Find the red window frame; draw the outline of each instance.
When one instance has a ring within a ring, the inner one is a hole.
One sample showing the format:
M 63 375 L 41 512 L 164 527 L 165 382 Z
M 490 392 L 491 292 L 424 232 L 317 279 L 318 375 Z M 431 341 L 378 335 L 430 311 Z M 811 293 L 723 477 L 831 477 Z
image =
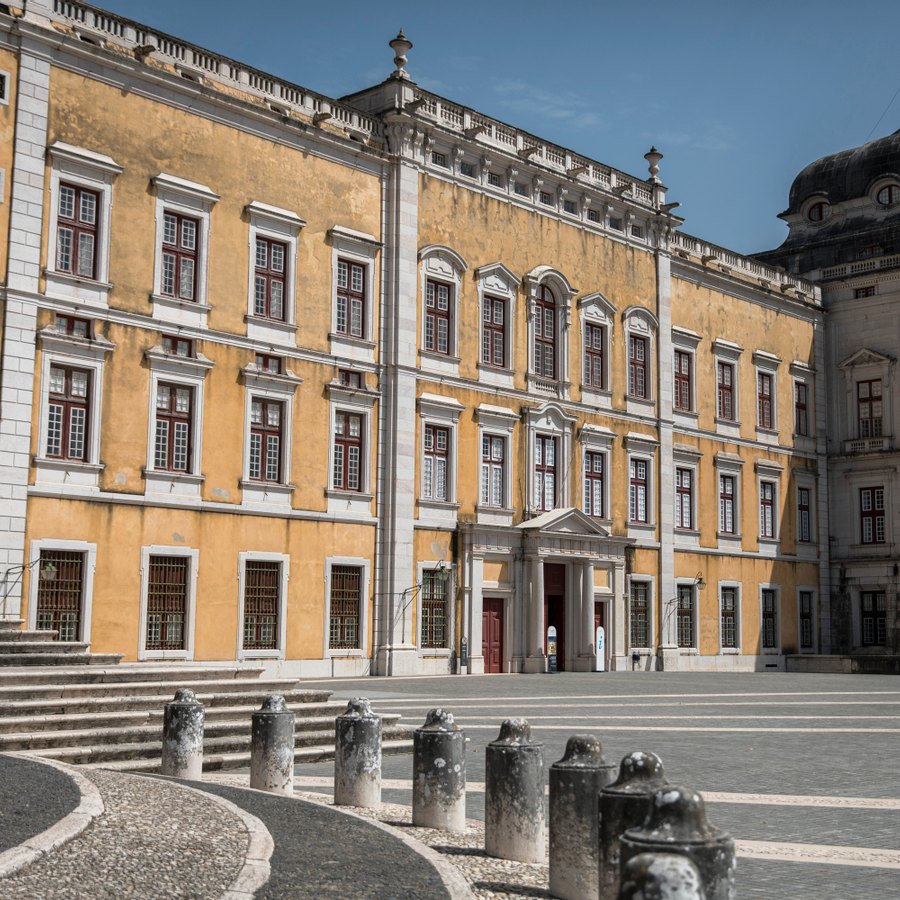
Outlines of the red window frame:
M 91 371 L 51 363 L 49 377 L 46 455 L 50 458 L 86 462 L 89 457 L 89 440 L 91 385 Z
M 858 438 L 865 438 L 880 437 L 882 433 L 883 419 L 883 388 L 881 379 L 871 379 L 856 382 L 858 421 Z
M 811 531 L 811 493 L 810 489 L 806 487 L 798 486 L 797 491 L 798 520 L 797 527 L 797 541 L 807 543 L 812 540 Z
M 100 215 L 100 193 L 71 183 L 60 182 L 57 206 L 57 222 L 56 271 L 96 281 Z
M 885 543 L 886 533 L 884 486 L 860 488 L 860 544 L 880 544 Z
M 201 223 L 199 219 L 165 209 L 163 217 L 161 289 L 163 295 L 191 302 L 197 302 L 197 292 Z
M 535 435 L 535 507 L 541 511 L 549 511 L 556 508 L 558 494 L 557 471 L 557 462 L 558 456 L 557 438 L 552 435 Z
M 605 514 L 604 498 L 605 454 L 597 451 L 585 451 L 584 458 L 584 511 L 587 515 L 599 518 L 604 518 Z
M 550 379 L 557 379 L 557 363 L 556 314 L 557 310 L 555 298 L 553 293 L 547 286 L 540 286 L 535 303 L 534 336 L 533 352 L 534 356 L 534 371 L 537 376 Z
M 586 322 L 584 328 L 584 382 L 586 386 L 602 389 L 606 389 L 605 347 L 606 337 L 605 326 L 597 324 Z
M 286 321 L 287 309 L 288 244 L 257 235 L 255 249 L 254 286 L 254 315 L 276 321 Z
M 367 268 L 366 264 L 338 257 L 337 266 L 336 307 L 336 333 L 362 339 L 366 337 L 366 288 Z
M 795 434 L 799 436 L 809 436 L 808 400 L 809 394 L 808 384 L 800 381 L 794 381 L 794 388 L 795 430 Z
M 759 486 L 759 518 L 760 538 L 775 539 L 775 484 L 770 481 L 760 481 Z
M 453 284 L 432 279 L 426 279 L 425 323 L 424 345 L 426 350 L 446 356 L 453 355 Z
M 733 422 L 736 418 L 734 388 L 735 368 L 732 363 L 717 361 L 717 417 L 725 421 Z
M 423 498 L 448 502 L 450 498 L 450 446 L 451 436 L 449 428 L 426 423 L 423 430 Z
M 283 359 L 277 355 L 258 353 L 255 356 L 255 365 L 258 370 L 270 374 L 283 374 L 284 368 Z
M 155 403 L 154 470 L 161 471 L 191 473 L 193 466 L 193 425 L 194 389 L 190 386 L 176 383 L 158 382 Z
M 506 438 L 502 436 L 484 433 L 482 437 L 481 505 L 490 507 L 503 508 L 506 500 L 505 469 L 506 445 Z
M 56 319 L 56 329 L 59 333 L 74 337 L 88 339 L 92 339 L 92 324 L 91 320 L 67 315 L 57 314 Z
M 171 355 L 184 358 L 195 358 L 195 353 L 194 342 L 192 339 L 169 335 L 162 335 L 162 343 L 164 352 Z
M 251 397 L 249 462 L 248 471 L 250 480 L 277 484 L 283 482 L 283 423 L 286 405 L 281 401 L 270 400 L 259 397 Z
M 333 485 L 334 489 L 356 492 L 362 492 L 364 483 L 364 459 L 363 455 L 364 445 L 363 436 L 364 416 L 344 411 L 336 411 L 333 441 Z
M 629 464 L 629 521 L 637 523 L 649 523 L 649 505 L 648 486 L 649 462 L 644 459 L 631 458 Z
M 693 499 L 693 470 L 685 467 L 676 467 L 675 478 L 676 485 L 675 502 L 675 528 L 692 529 L 694 524 Z
M 629 354 L 628 367 L 628 391 L 630 396 L 641 399 L 647 399 L 648 395 L 647 372 L 647 357 L 648 343 L 646 338 L 638 335 L 628 335 L 628 350 Z
M 674 350 L 674 408 L 681 411 L 690 412 L 692 408 L 692 353 L 680 350 Z
M 771 430 L 773 427 L 773 377 L 771 373 L 765 372 L 757 372 L 757 384 L 758 406 L 757 410 L 758 414 L 757 419 L 758 427 Z
M 338 370 L 338 383 L 343 387 L 354 389 L 361 389 L 365 386 L 362 373 L 356 371 L 344 369 Z
M 507 303 L 506 299 L 489 296 L 485 296 L 483 301 L 482 324 L 482 349 L 481 360 L 483 364 L 497 368 L 507 368 Z
M 719 479 L 719 533 L 731 535 L 736 534 L 736 508 L 735 504 L 736 484 L 736 476 L 729 474 L 720 474 Z
M 736 649 L 738 645 L 737 641 L 738 629 L 738 614 L 737 589 L 733 587 L 722 587 L 720 599 L 720 642 L 722 648 L 731 649 Z

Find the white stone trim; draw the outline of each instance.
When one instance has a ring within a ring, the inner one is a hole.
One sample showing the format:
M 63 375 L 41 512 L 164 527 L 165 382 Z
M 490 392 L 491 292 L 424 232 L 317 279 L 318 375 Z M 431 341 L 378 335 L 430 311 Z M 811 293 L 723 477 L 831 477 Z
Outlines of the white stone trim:
M 374 483 L 373 466 L 378 465 L 378 461 L 373 462 L 372 425 L 373 407 L 376 397 L 370 393 L 341 389 L 338 385 L 330 386 L 329 423 L 329 446 L 327 491 L 326 489 L 328 514 L 354 513 L 368 517 L 371 516 L 371 505 L 373 498 L 372 487 Z M 339 410 L 362 416 L 361 484 L 359 492 L 335 487 L 334 482 L 334 456 L 335 416 Z
M 681 450 L 678 444 L 674 446 L 673 453 L 672 484 L 673 524 L 673 538 L 676 550 L 692 549 L 698 547 L 700 542 L 699 513 L 699 500 L 700 496 L 699 485 L 699 462 L 702 454 L 698 451 Z M 690 492 L 691 514 L 691 528 L 683 528 L 676 525 L 677 517 L 674 512 L 677 495 L 676 469 L 685 469 L 691 472 L 691 488 Z
M 672 617 L 671 627 L 673 638 L 673 649 L 677 648 L 680 655 L 698 655 L 700 651 L 700 618 L 699 614 L 700 602 L 700 593 L 699 586 L 694 578 L 681 578 L 674 578 L 675 595 L 671 613 Z M 678 592 L 680 587 L 690 587 L 692 591 L 692 610 L 693 624 L 692 631 L 694 642 L 692 646 L 686 647 L 678 645 L 677 623 L 678 607 Z
M 640 435 L 627 435 L 625 441 L 627 453 L 626 484 L 626 528 L 628 537 L 643 542 L 654 539 L 657 523 L 657 510 L 655 493 L 657 475 L 655 469 L 657 446 L 655 439 Z M 647 464 L 647 522 L 638 522 L 630 519 L 630 468 L 632 459 L 644 460 Z
M 192 660 L 194 655 L 194 642 L 196 619 L 196 598 L 199 560 L 199 550 L 183 546 L 149 545 L 141 547 L 141 591 L 139 629 L 138 660 L 169 659 Z M 149 562 L 151 556 L 173 556 L 186 557 L 191 560 L 188 571 L 188 578 L 184 632 L 185 650 L 146 650 L 148 593 L 149 583 Z
M 740 391 L 740 356 L 744 352 L 743 348 L 736 344 L 722 339 L 717 339 L 712 342 L 713 364 L 713 383 L 715 387 L 715 395 L 713 401 L 713 408 L 716 432 L 719 436 L 733 438 L 741 438 Z M 719 363 L 729 364 L 732 369 L 732 391 L 734 418 L 730 420 L 718 417 L 718 367 Z
M 374 236 L 335 224 L 327 233 L 331 243 L 332 255 L 331 330 L 329 334 L 329 346 L 331 354 L 361 362 L 375 363 L 375 324 L 376 310 L 380 307 L 376 302 L 375 264 L 381 244 Z M 336 298 L 338 261 L 340 257 L 365 266 L 365 288 L 364 333 L 361 338 L 337 332 L 337 307 Z
M 818 585 L 801 585 L 796 586 L 796 605 L 797 623 L 796 627 L 797 641 L 797 654 L 814 654 L 818 652 L 818 627 L 819 623 L 818 606 Z M 806 648 L 802 646 L 801 627 L 801 595 L 805 591 L 812 595 L 811 609 L 812 621 L 812 645 Z
M 626 410 L 629 415 L 650 416 L 654 414 L 656 399 L 656 392 L 654 388 L 656 381 L 656 346 L 659 323 L 655 315 L 647 308 L 631 305 L 622 313 L 625 348 L 624 392 L 626 401 Z M 642 398 L 631 395 L 629 391 L 629 340 L 632 335 L 644 338 L 647 342 L 645 365 L 645 378 L 646 396 Z M 662 376 L 672 378 L 670 371 Z
M 440 560 L 421 560 L 416 563 L 416 584 L 420 586 L 416 593 L 416 626 L 415 645 L 420 655 L 424 657 L 450 657 L 456 645 L 455 634 L 455 600 L 457 588 L 457 579 L 456 564 L 444 559 Z M 424 587 L 424 572 L 438 570 L 443 565 L 448 574 L 448 581 L 446 595 L 446 611 L 445 648 L 426 648 L 422 646 L 422 632 L 421 628 L 422 618 L 422 598 Z
M 581 477 L 579 482 L 581 490 L 581 494 L 576 505 L 583 510 L 584 500 L 585 456 L 586 452 L 598 452 L 602 454 L 604 470 L 603 477 L 603 506 L 604 516 L 600 519 L 594 519 L 603 523 L 611 531 L 612 519 L 610 501 L 611 493 L 613 444 L 615 440 L 615 433 L 604 426 L 585 424 L 579 429 L 578 438 L 581 448 Z
M 671 331 L 672 357 L 671 365 L 673 374 L 672 381 L 673 398 L 672 407 L 673 419 L 676 426 L 688 428 L 696 428 L 699 417 L 699 407 L 697 397 L 698 377 L 697 348 L 702 339 L 701 335 L 688 329 L 673 325 Z M 686 410 L 678 408 L 675 401 L 674 355 L 676 350 L 680 352 L 687 353 L 690 359 L 690 385 L 691 389 L 690 408 Z
M 468 266 L 464 259 L 452 248 L 442 245 L 429 245 L 419 250 L 419 283 L 421 310 L 419 332 L 419 358 L 422 371 L 431 371 L 446 375 L 458 376 L 460 359 L 459 332 L 462 304 L 462 280 Z M 447 354 L 425 348 L 426 302 L 426 284 L 429 279 L 451 285 L 451 293 L 449 313 L 450 323 L 450 332 L 448 336 L 450 346 Z
M 530 391 L 536 395 L 553 396 L 561 400 L 567 400 L 571 381 L 569 349 L 572 301 L 578 292 L 563 273 L 547 265 L 540 265 L 528 272 L 523 279 L 527 297 L 528 357 L 526 380 Z M 549 287 L 556 299 L 556 339 L 555 343 L 556 357 L 556 377 L 551 380 L 535 372 L 534 364 L 535 319 L 538 294 L 541 287 Z
M 78 552 L 84 555 L 82 594 L 81 625 L 80 633 L 76 640 L 91 644 L 91 635 L 94 575 L 96 570 L 97 544 L 78 540 L 65 540 L 48 538 L 31 540 L 30 545 L 30 561 L 39 561 L 41 550 L 52 550 Z M 37 602 L 40 576 L 38 565 L 33 565 L 30 571 L 27 628 L 31 630 L 37 629 Z
M 343 657 L 368 657 L 369 637 L 368 633 L 369 617 L 369 591 L 371 572 L 371 563 L 369 559 L 358 557 L 328 556 L 324 561 L 325 588 L 324 613 L 323 658 L 327 659 Z M 361 568 L 360 590 L 359 647 L 355 649 L 330 649 L 330 604 L 332 567 L 337 565 L 353 566 Z
M 0 85 L 2 85 L 2 90 L 0 90 L 0 105 L 6 106 L 10 106 L 10 96 L 11 74 L 8 70 L 0 69 Z
M 627 648 L 627 663 L 630 667 L 630 657 L 633 652 L 638 652 L 642 657 L 651 656 L 656 653 L 657 641 L 657 618 L 656 614 L 657 592 L 656 580 L 652 574 L 634 573 L 628 576 L 624 600 L 626 605 L 625 626 L 627 630 L 625 636 L 625 644 Z M 631 602 L 632 598 L 631 587 L 635 582 L 648 585 L 648 647 L 631 647 Z M 606 628 L 608 634 L 613 631 L 609 624 Z
M 730 551 L 741 551 L 743 539 L 742 532 L 742 515 L 743 511 L 742 492 L 742 468 L 745 462 L 740 456 L 719 452 L 714 457 L 716 480 L 716 526 L 717 546 L 719 550 Z M 726 533 L 721 531 L 721 512 L 719 506 L 721 490 L 721 479 L 723 475 L 734 477 L 734 512 L 733 516 L 735 529 L 734 533 Z
M 773 583 L 760 583 L 758 587 L 759 622 L 759 655 L 764 656 L 772 656 L 782 654 L 783 615 L 781 586 Z M 775 592 L 776 615 L 776 646 L 772 648 L 765 648 L 764 643 L 763 602 L 763 590 L 770 590 Z
M 743 604 L 742 599 L 743 583 L 735 580 L 720 580 L 717 584 L 717 611 L 718 617 L 717 628 L 718 642 L 719 648 L 718 655 L 743 655 Z M 736 619 L 736 648 L 730 648 L 722 646 L 722 588 L 735 589 L 736 601 L 735 615 Z
M 526 508 L 533 516 L 541 513 L 534 491 L 535 471 L 535 442 L 538 435 L 547 435 L 558 438 L 556 466 L 556 495 L 554 509 L 567 508 L 570 504 L 570 492 L 573 431 L 576 418 L 567 414 L 559 404 L 550 402 L 536 408 L 530 408 L 525 412 L 526 440 Z
M 432 523 L 439 527 L 455 528 L 457 519 L 458 501 L 458 420 L 465 407 L 457 399 L 428 393 L 423 393 L 418 399 L 420 425 L 419 458 L 418 521 Z M 447 485 L 447 495 L 445 499 L 428 498 L 424 497 L 424 433 L 426 424 L 447 428 L 449 435 Z
M 514 356 L 515 346 L 516 300 L 520 278 L 499 262 L 478 267 L 474 272 L 478 295 L 479 337 L 477 352 L 477 365 L 479 382 L 497 387 L 514 388 L 515 362 Z M 482 351 L 484 312 L 484 305 L 486 297 L 506 300 L 505 346 L 504 351 L 506 368 L 499 368 L 485 363 L 482 359 Z
M 816 475 L 811 472 L 795 468 L 791 471 L 794 476 L 795 520 L 795 545 L 798 558 L 814 561 L 818 558 L 818 520 Z M 800 541 L 800 527 L 799 492 L 801 488 L 809 491 L 809 541 Z
M 496 407 L 482 403 L 476 408 L 475 417 L 478 429 L 478 439 L 476 447 L 477 494 L 476 511 L 478 525 L 512 526 L 514 511 L 512 507 L 513 449 L 513 441 L 515 425 L 519 417 L 514 411 L 503 407 Z M 500 507 L 482 505 L 481 500 L 482 462 L 482 442 L 485 435 L 501 437 L 505 440 L 505 449 L 503 476 L 503 501 Z
M 580 380 L 582 401 L 594 407 L 608 410 L 612 408 L 612 374 L 610 368 L 610 358 L 617 307 L 600 292 L 593 292 L 579 299 L 577 304 L 580 312 L 581 344 L 581 365 Z M 603 365 L 603 388 L 586 384 L 584 378 L 584 337 L 587 324 L 598 325 L 604 329 Z
M 286 554 L 262 551 L 243 551 L 238 553 L 238 591 L 237 660 L 254 659 L 284 659 L 286 654 L 286 621 L 288 609 L 287 601 L 290 572 L 290 555 Z M 243 630 L 245 607 L 246 573 L 246 564 L 249 561 L 279 562 L 279 593 L 277 617 L 277 646 L 276 650 L 243 649 Z
M 781 536 L 780 532 L 781 504 L 781 467 L 777 465 L 767 465 L 762 461 L 758 461 L 755 465 L 756 476 L 757 512 L 757 529 L 759 552 L 761 556 L 771 557 L 780 555 L 780 546 Z M 761 532 L 761 496 L 763 483 L 771 483 L 774 487 L 773 510 L 773 535 L 769 537 L 763 536 Z

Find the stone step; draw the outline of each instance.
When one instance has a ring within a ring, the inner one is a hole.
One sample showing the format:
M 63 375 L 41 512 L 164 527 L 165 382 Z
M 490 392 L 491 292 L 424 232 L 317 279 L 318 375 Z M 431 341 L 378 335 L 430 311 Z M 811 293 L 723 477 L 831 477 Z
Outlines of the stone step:
M 61 654 L 83 654 L 88 652 L 90 644 L 84 642 L 45 640 L 32 641 L 32 640 L 19 639 L 15 640 L 0 641 L 0 654 L 38 653 Z
M 0 670 L 0 687 L 36 686 L 41 684 L 70 685 L 93 683 L 113 684 L 118 683 L 177 682 L 188 680 L 195 683 L 200 681 L 213 680 L 259 678 L 265 670 L 261 667 L 225 665 L 218 666 L 188 665 L 178 663 L 118 664 L 114 662 L 110 668 L 93 665 L 89 667 L 71 666 L 67 668 L 57 665 L 6 670 Z
M 0 630 L 0 649 L 8 642 L 25 641 L 36 641 L 56 643 L 56 637 L 58 632 L 50 630 L 28 630 L 21 629 L 17 630 Z
M 0 653 L 0 667 L 41 666 L 71 666 L 75 664 L 81 664 L 85 666 L 109 666 L 114 665 L 122 658 L 122 654 L 96 654 L 88 652 L 36 652 Z
M 6 619 L 0 618 L 0 634 L 20 629 L 25 623 L 23 619 Z

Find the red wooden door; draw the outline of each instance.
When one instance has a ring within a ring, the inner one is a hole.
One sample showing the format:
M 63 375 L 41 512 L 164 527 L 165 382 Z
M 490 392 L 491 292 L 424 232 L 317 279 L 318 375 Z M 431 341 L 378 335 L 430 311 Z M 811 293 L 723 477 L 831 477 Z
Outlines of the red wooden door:
M 483 598 L 483 616 L 482 625 L 484 668 L 485 673 L 501 673 L 503 657 L 503 598 Z

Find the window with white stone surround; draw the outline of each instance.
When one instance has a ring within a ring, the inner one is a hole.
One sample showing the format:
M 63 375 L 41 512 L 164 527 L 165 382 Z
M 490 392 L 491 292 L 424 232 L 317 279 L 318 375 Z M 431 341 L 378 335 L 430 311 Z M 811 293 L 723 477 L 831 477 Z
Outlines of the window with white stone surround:
M 628 453 L 628 491 L 627 532 L 629 537 L 642 540 L 652 539 L 655 532 L 656 519 L 655 496 L 655 457 L 658 444 L 656 440 L 642 434 L 630 433 L 625 438 L 625 446 Z
M 438 245 L 429 245 L 419 250 L 420 270 L 420 288 L 422 300 L 420 342 L 419 347 L 422 369 L 457 376 L 459 369 L 459 340 L 458 335 L 462 280 L 467 267 L 462 257 L 449 247 Z
M 676 443 L 673 449 L 674 467 L 674 488 L 673 493 L 675 540 L 676 546 L 698 546 L 700 537 L 699 520 L 699 498 L 701 497 L 699 479 L 701 452 L 691 445 Z
M 738 455 L 718 451 L 714 458 L 718 492 L 717 545 L 720 550 L 740 550 L 742 545 L 741 522 L 742 503 L 741 476 L 744 460 Z
M 725 655 L 741 654 L 742 642 L 742 622 L 741 599 L 742 582 L 736 581 L 720 581 L 718 585 L 719 599 L 719 653 Z
M 246 317 L 248 338 L 276 345 L 294 345 L 297 327 L 296 309 L 297 259 L 298 235 L 305 223 L 296 213 L 253 200 L 245 209 L 249 222 L 249 273 L 248 306 Z
M 238 575 L 238 660 L 268 658 L 283 659 L 285 655 L 287 605 L 290 561 L 290 554 L 251 551 L 239 552 Z
M 582 461 L 581 508 L 586 514 L 605 522 L 611 521 L 610 504 L 610 493 L 612 448 L 615 438 L 614 432 L 603 426 L 586 424 L 581 427 L 578 435 L 581 446 Z
M 759 550 L 760 555 L 775 556 L 780 552 L 780 517 L 781 513 L 780 494 L 780 479 L 783 472 L 783 465 L 767 460 L 758 460 L 755 465 L 757 477 L 758 509 L 758 528 Z
M 554 403 L 547 403 L 540 407 L 530 409 L 525 413 L 526 435 L 526 456 L 528 477 L 526 481 L 526 508 L 535 515 L 546 511 L 568 507 L 570 503 L 570 487 L 573 452 L 572 441 L 575 418 L 566 414 L 562 408 Z
M 100 462 L 100 441 L 102 417 L 102 388 L 104 365 L 115 346 L 101 335 L 92 336 L 90 327 L 85 327 L 83 336 L 67 332 L 65 328 L 60 327 L 50 326 L 38 332 L 38 341 L 41 351 L 41 382 L 38 447 L 34 461 L 37 483 L 57 484 L 62 489 L 97 488 L 99 475 L 103 468 Z
M 578 300 L 582 336 L 581 347 L 581 390 L 582 400 L 592 406 L 607 409 L 611 407 L 612 392 L 609 367 L 610 349 L 617 309 L 608 299 L 598 292 L 594 292 Z
M 658 321 L 650 311 L 638 306 L 631 306 L 622 313 L 623 320 L 628 369 L 625 375 L 625 390 L 627 411 L 631 414 L 648 414 L 654 409 L 655 399 L 654 383 L 655 373 L 653 362 L 655 358 L 655 344 L 658 327 Z
M 781 654 L 781 606 L 780 587 L 773 584 L 764 584 L 759 586 L 760 598 L 760 653 L 765 654 Z
M 50 201 L 48 235 L 48 258 L 45 272 L 47 296 L 75 301 L 102 309 L 107 307 L 109 289 L 109 252 L 114 180 L 123 170 L 111 157 L 61 142 L 56 142 L 47 149 L 50 162 Z
M 743 349 L 735 343 L 717 338 L 712 344 L 714 370 L 716 386 L 716 411 L 715 422 L 717 434 L 727 437 L 739 437 L 741 432 L 740 399 L 740 359 Z
M 418 399 L 421 437 L 421 467 L 418 503 L 418 518 L 449 526 L 455 526 L 458 507 L 457 496 L 457 446 L 458 420 L 465 407 L 458 401 L 452 398 L 424 392 Z
M 152 180 L 156 193 L 156 257 L 154 271 L 154 288 L 151 296 L 153 317 L 159 321 L 199 328 L 207 327 L 209 309 L 207 286 L 208 282 L 210 222 L 212 208 L 219 199 L 207 186 L 162 173 Z
M 672 362 L 673 374 L 673 416 L 676 424 L 686 427 L 696 427 L 698 418 L 697 383 L 697 350 L 702 335 L 685 328 L 673 326 L 672 333 L 673 358 Z
M 511 409 L 482 403 L 476 408 L 475 415 L 478 431 L 479 498 L 476 508 L 478 524 L 511 525 L 513 520 L 512 489 L 514 474 L 512 463 L 514 428 L 519 416 Z
M 528 339 L 529 353 L 527 380 L 529 389 L 533 394 L 567 399 L 571 379 L 569 355 L 569 332 L 572 302 L 577 292 L 562 273 L 548 266 L 543 265 L 537 267 L 527 274 L 524 279 L 527 296 Z
M 515 360 L 513 356 L 514 338 L 515 308 L 517 289 L 520 279 L 499 262 L 480 267 L 475 273 L 479 301 L 480 321 L 480 340 L 478 362 L 479 381 L 499 387 L 514 387 Z
M 159 546 L 141 547 L 141 584 L 140 627 L 138 660 L 161 659 L 193 660 L 196 617 L 196 599 L 199 550 L 181 545 Z
M 353 387 L 342 383 L 339 376 L 327 386 L 330 404 L 330 418 L 329 431 L 330 439 L 328 485 L 326 489 L 328 512 L 333 514 L 350 513 L 363 518 L 371 517 L 373 473 L 371 469 L 372 451 L 372 425 L 375 403 L 379 396 L 377 392 L 366 387 Z
M 333 294 L 332 326 L 329 336 L 330 351 L 337 356 L 363 362 L 374 362 L 375 338 L 375 321 L 377 306 L 375 271 L 378 253 L 382 245 L 374 236 L 338 225 L 329 230 L 328 235 L 332 249 L 332 272 Z
M 758 440 L 768 443 L 777 443 L 779 430 L 778 385 L 777 375 L 781 360 L 773 354 L 758 349 L 753 355 L 756 376 L 756 435 Z

